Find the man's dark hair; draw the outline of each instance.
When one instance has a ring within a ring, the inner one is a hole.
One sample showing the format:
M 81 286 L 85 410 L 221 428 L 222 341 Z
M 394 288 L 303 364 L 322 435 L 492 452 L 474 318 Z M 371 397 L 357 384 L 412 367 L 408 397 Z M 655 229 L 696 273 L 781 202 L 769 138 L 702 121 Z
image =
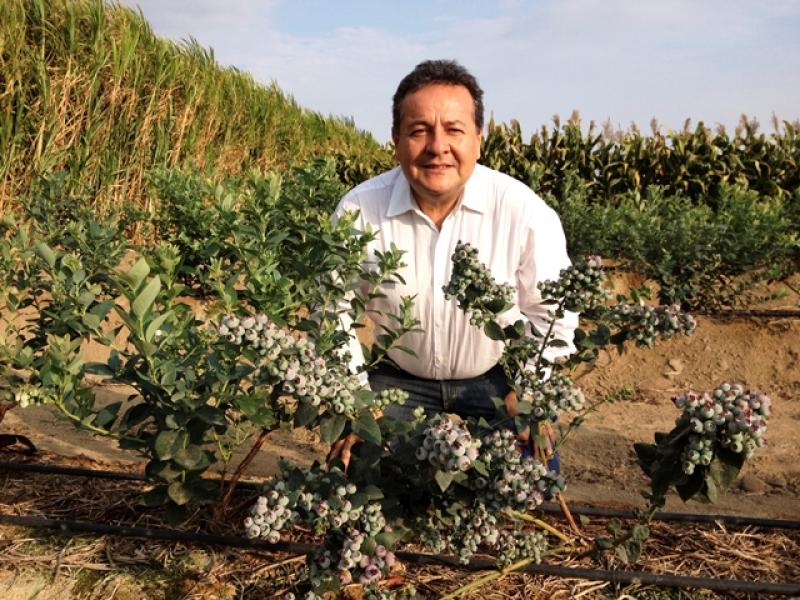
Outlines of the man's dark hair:
M 482 130 L 484 117 L 483 92 L 476 78 L 465 68 L 454 60 L 429 60 L 418 64 L 411 72 L 402 79 L 393 97 L 392 113 L 393 119 L 392 129 L 393 133 L 397 133 L 401 118 L 401 106 L 405 97 L 423 87 L 432 84 L 459 85 L 463 86 L 469 91 L 474 103 L 474 119 L 478 130 Z

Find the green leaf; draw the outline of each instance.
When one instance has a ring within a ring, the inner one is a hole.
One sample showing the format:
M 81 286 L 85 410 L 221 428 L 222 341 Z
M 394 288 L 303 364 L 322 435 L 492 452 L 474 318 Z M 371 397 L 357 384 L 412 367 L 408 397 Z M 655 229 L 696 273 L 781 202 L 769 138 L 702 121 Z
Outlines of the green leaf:
M 475 470 L 477 472 L 481 475 L 485 477 L 489 477 L 489 473 L 485 463 L 479 460 L 472 461 L 472 466 Z
M 530 415 L 533 409 L 532 403 L 527 401 L 521 400 L 523 401 L 518 401 L 516 408 L 518 413 L 521 415 Z
M 167 487 L 167 495 L 173 502 L 179 506 L 182 506 L 188 503 L 191 499 L 191 490 L 188 484 L 180 481 L 174 481 Z
M 87 363 L 85 367 L 85 371 L 87 374 L 100 375 L 108 377 L 113 377 L 115 372 L 105 364 L 101 363 L 91 362 L 93 363 Z
M 595 545 L 598 550 L 610 550 L 613 546 L 613 541 L 611 538 L 604 536 L 599 536 L 594 539 Z
M 455 478 L 456 472 L 448 472 L 437 470 L 435 474 L 435 479 L 440 488 L 442 492 L 445 492 L 451 484 Z
M 306 400 L 299 400 L 294 417 L 294 427 L 303 427 L 309 425 L 315 420 L 319 413 L 319 407 L 312 404 Z
M 389 532 L 383 532 L 376 535 L 375 539 L 377 543 L 387 548 L 392 548 L 405 537 L 407 532 L 401 529 Z
M 744 457 L 740 454 L 733 452 L 726 448 L 721 448 L 716 451 L 715 456 L 709 467 L 709 474 L 720 490 L 725 490 L 730 487 L 737 477 L 744 463 Z
M 713 477 L 708 473 L 704 481 L 705 484 L 701 498 L 701 501 L 714 504 L 718 498 L 718 489 Z
M 518 320 L 512 325 L 506 326 L 503 330 L 506 339 L 520 339 L 524 337 L 525 333 L 525 324 L 523 320 Z
M 226 425 L 225 415 L 223 410 L 209 405 L 203 405 L 195 411 L 193 416 L 210 425 Z
M 694 472 L 685 483 L 676 484 L 675 487 L 681 499 L 686 502 L 698 495 L 705 486 L 705 469 L 698 466 Z
M 331 415 L 322 419 L 320 423 L 320 435 L 323 442 L 330 444 L 339 439 L 339 438 L 344 430 L 347 420 L 344 415 Z
M 361 490 L 362 493 L 366 494 L 369 500 L 379 500 L 384 498 L 384 494 L 382 490 L 378 487 L 370 484 L 363 487 Z
M 349 497 L 353 509 L 357 509 L 365 505 L 369 500 L 366 494 L 359 492 Z
M 147 402 L 141 402 L 129 408 L 125 413 L 119 426 L 120 431 L 125 431 L 139 424 L 151 416 L 153 409 Z
M 208 466 L 210 463 L 207 455 L 200 446 L 194 445 L 190 445 L 176 451 L 173 458 L 174 462 L 180 466 L 188 470 L 201 470 Z
M 82 321 L 84 325 L 88 328 L 92 330 L 97 329 L 101 323 L 101 319 L 97 316 L 90 313 L 82 315 Z
M 115 402 L 106 406 L 97 413 L 95 421 L 95 425 L 101 428 L 105 428 L 116 420 L 120 408 L 123 402 Z
M 631 539 L 637 541 L 642 542 L 647 540 L 650 534 L 649 529 L 645 524 L 637 523 L 632 527 L 631 532 Z
M 144 280 L 150 272 L 150 268 L 147 262 L 144 258 L 140 258 L 137 262 L 124 276 L 125 278 L 130 284 L 133 289 L 138 289 Z
M 155 276 L 134 300 L 131 307 L 133 314 L 141 319 L 151 308 L 161 288 L 161 282 L 159 277 Z
M 166 430 L 159 433 L 156 437 L 154 444 L 154 450 L 157 457 L 161 460 L 167 460 L 172 459 L 175 454 L 184 444 L 186 436 L 183 431 Z
M 495 321 L 491 321 L 486 323 L 484 327 L 484 332 L 486 336 L 493 340 L 498 341 L 504 341 L 506 338 L 505 334 L 502 328 Z
M 89 311 L 89 313 L 97 317 L 100 321 L 104 320 L 114 305 L 113 301 L 107 300 L 92 307 Z
M 616 536 L 620 536 L 622 533 L 622 525 L 619 519 L 613 518 L 608 521 L 606 526 L 607 530 Z
M 634 563 L 639 560 L 642 550 L 642 542 L 635 540 L 630 540 L 624 544 L 624 545 L 628 559 L 630 563 Z
M 145 332 L 145 342 L 152 342 L 154 337 L 161 327 L 173 314 L 169 311 L 168 311 L 154 318 L 149 324 Z
M 151 479 L 160 479 L 167 482 L 171 482 L 185 474 L 185 470 L 176 468 L 174 463 L 171 461 L 162 461 L 152 460 L 146 464 L 145 475 Z
M 502 414 L 506 414 L 506 408 L 504 399 L 497 396 L 492 396 L 490 399 L 496 411 Z M 481 425 L 481 427 L 490 428 L 490 426 L 487 422 L 486 425 Z
M 657 446 L 653 444 L 641 443 L 636 443 L 633 445 L 637 458 L 637 462 L 646 475 L 650 476 L 653 472 L 654 464 L 657 459 Z
M 302 319 L 296 326 L 297 330 L 306 332 L 315 331 L 319 330 L 319 323 L 311 319 Z
M 39 242 L 35 247 L 35 254 L 45 260 L 51 270 L 55 269 L 56 256 L 53 250 L 44 242 Z
M 382 441 L 381 431 L 377 422 L 369 410 L 365 410 L 360 415 L 358 419 L 353 425 L 353 432 L 364 440 L 379 446 Z

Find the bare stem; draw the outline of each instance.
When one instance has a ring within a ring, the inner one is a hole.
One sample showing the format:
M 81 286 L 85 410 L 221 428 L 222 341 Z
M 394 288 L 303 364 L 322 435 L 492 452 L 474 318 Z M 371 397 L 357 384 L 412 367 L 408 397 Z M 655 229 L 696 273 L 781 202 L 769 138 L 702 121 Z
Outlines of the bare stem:
M 236 468 L 229 481 L 222 501 L 220 511 L 223 515 L 226 513 L 237 484 L 243 473 L 259 452 L 271 430 L 262 427 L 258 437 L 248 453 Z
M 515 518 L 533 524 L 542 529 L 550 533 L 566 544 L 570 544 L 571 542 L 570 538 L 553 526 L 539 519 L 528 514 L 517 511 L 511 511 L 509 514 Z

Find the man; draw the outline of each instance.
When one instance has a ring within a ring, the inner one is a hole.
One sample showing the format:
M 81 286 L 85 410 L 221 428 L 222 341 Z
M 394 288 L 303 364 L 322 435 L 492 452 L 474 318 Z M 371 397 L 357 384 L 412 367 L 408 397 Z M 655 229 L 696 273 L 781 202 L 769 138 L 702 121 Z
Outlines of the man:
M 399 166 L 356 187 L 342 199 L 334 216 L 347 211 L 359 211 L 358 227 L 370 226 L 377 234 L 371 250 L 387 251 L 392 243 L 404 250 L 406 267 L 399 272 L 404 281 L 382 286 L 383 297 L 373 301 L 376 325 L 394 325 L 388 315 L 397 313 L 402 296 L 415 295 L 414 310 L 424 332 L 405 334 L 401 343 L 414 351 L 415 357 L 400 351 L 388 353 L 398 368 L 382 365 L 368 373 L 370 386 L 375 390 L 398 387 L 411 393 L 406 405 L 389 407 L 386 414 L 408 420 L 414 408 L 421 405 L 428 414 L 442 411 L 494 420 L 496 416 L 491 397 L 504 397 L 508 414 L 514 416 L 517 399 L 498 364 L 503 344 L 489 339 L 458 307 L 455 300 L 446 301 L 442 289 L 450 279 L 452 250 L 460 240 L 472 244 L 497 281 L 516 287 L 515 306 L 501 315 L 503 326 L 524 318 L 541 330 L 549 319 L 536 285 L 542 280 L 557 278 L 560 270 L 569 265 L 564 235 L 558 216 L 523 183 L 478 164 L 483 128 L 483 93 L 475 78 L 456 61 L 424 61 L 400 82 L 393 99 L 392 137 Z M 549 349 L 545 356 L 550 359 L 573 352 L 572 339 L 578 316 L 569 313 L 555 324 L 554 334 L 568 344 L 565 348 Z M 349 463 L 351 446 L 358 440 L 352 435 L 335 443 L 331 455 Z M 356 343 L 351 348 L 358 364 L 361 352 Z

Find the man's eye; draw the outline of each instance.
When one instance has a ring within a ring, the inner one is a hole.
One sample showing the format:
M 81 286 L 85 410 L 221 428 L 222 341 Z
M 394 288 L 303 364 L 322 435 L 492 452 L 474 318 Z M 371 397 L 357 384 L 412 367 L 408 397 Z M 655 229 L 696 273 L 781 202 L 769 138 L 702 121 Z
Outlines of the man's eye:
M 452 135 L 460 135 L 464 133 L 464 130 L 460 128 L 448 128 L 448 133 Z

